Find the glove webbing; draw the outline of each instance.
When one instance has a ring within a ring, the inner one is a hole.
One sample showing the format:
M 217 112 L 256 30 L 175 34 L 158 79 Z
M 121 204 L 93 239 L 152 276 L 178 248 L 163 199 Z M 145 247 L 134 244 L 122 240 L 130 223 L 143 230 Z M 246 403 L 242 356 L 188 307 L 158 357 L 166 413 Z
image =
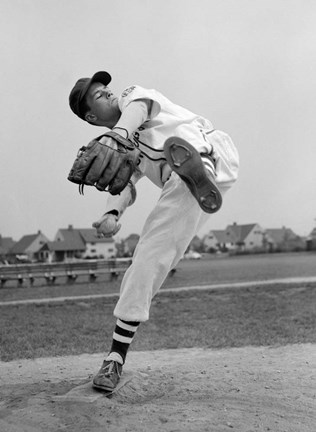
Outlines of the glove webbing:
M 123 147 L 126 153 L 126 149 L 130 150 L 134 150 L 136 146 L 135 145 L 135 144 L 127 139 L 126 139 L 117 133 L 113 131 L 109 131 L 96 138 L 98 142 L 102 137 L 107 136 L 105 137 L 110 137 L 123 146 Z M 79 184 L 79 194 L 84 195 L 84 183 L 80 183 L 82 184 Z M 118 152 L 122 152 L 121 146 L 117 148 L 119 149 L 111 149 Z M 84 151 L 86 147 L 84 146 L 80 148 L 79 152 L 80 152 Z

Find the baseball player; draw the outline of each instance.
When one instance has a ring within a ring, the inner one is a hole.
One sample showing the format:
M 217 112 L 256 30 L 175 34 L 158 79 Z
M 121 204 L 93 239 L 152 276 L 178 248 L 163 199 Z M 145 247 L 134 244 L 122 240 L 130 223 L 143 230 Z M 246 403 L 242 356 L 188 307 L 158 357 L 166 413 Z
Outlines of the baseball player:
M 112 137 L 104 136 L 98 139 L 107 146 L 113 145 L 113 136 L 119 136 L 133 144 L 139 153 L 128 184 L 119 194 L 108 195 L 106 203 L 105 214 L 93 224 L 100 236 L 111 236 L 117 233 L 120 228 L 119 221 L 126 208 L 134 202 L 136 197 L 135 184 L 145 176 L 161 189 L 160 197 L 144 224 L 131 266 L 127 270 L 122 280 L 119 299 L 114 310 L 114 315 L 117 319 L 110 349 L 93 381 L 94 387 L 110 391 L 114 389 L 119 381 L 128 350 L 140 323 L 148 320 L 151 303 L 153 298 L 160 288 L 168 274 L 177 264 L 183 256 L 192 239 L 212 214 L 219 210 L 222 204 L 222 198 L 237 179 L 239 162 L 238 153 L 230 137 L 225 133 L 214 128 L 210 121 L 180 106 L 173 103 L 156 90 L 143 88 L 137 85 L 128 86 L 117 98 L 108 87 L 112 79 L 109 73 L 102 71 L 96 73 L 90 78 L 82 78 L 77 81 L 69 96 L 69 103 L 72 110 L 78 117 L 92 125 L 104 127 L 112 133 Z M 105 190 L 100 181 L 96 186 L 100 190 Z

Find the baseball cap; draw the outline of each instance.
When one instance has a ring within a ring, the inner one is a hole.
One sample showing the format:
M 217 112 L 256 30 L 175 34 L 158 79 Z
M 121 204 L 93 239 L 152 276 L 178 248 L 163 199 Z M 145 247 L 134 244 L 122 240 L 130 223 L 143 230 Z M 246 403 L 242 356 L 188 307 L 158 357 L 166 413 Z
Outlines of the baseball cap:
M 99 71 L 94 74 L 91 78 L 82 78 L 77 81 L 71 92 L 69 96 L 69 103 L 70 107 L 75 114 L 84 120 L 84 113 L 81 112 L 81 103 L 91 84 L 95 82 L 99 82 L 107 86 L 111 82 L 111 78 L 110 74 L 104 71 Z

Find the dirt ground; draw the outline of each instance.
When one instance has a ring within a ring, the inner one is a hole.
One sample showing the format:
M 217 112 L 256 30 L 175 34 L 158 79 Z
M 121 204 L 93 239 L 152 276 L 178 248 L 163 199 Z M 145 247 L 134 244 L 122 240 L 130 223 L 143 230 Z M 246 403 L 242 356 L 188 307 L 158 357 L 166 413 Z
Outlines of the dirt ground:
M 101 364 L 104 355 L 99 354 L 17 361 L 0 364 L 1 374 L 0 432 L 74 431 L 111 432 L 135 431 L 139 432 L 214 431 L 233 431 L 316 432 L 316 345 L 305 344 L 280 347 L 249 347 L 218 350 L 206 349 L 188 349 L 146 352 L 130 352 L 124 371 L 126 383 L 116 394 L 109 398 L 91 388 L 90 380 Z

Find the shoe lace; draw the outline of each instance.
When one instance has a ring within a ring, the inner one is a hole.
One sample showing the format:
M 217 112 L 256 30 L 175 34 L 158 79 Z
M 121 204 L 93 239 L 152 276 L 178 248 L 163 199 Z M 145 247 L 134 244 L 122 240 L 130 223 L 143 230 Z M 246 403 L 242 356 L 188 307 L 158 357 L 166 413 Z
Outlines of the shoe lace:
M 116 363 L 115 361 L 111 361 L 111 362 L 103 366 L 102 367 L 102 371 L 108 375 L 110 376 L 116 373 L 119 375 L 119 371 L 117 367 L 116 368 Z

